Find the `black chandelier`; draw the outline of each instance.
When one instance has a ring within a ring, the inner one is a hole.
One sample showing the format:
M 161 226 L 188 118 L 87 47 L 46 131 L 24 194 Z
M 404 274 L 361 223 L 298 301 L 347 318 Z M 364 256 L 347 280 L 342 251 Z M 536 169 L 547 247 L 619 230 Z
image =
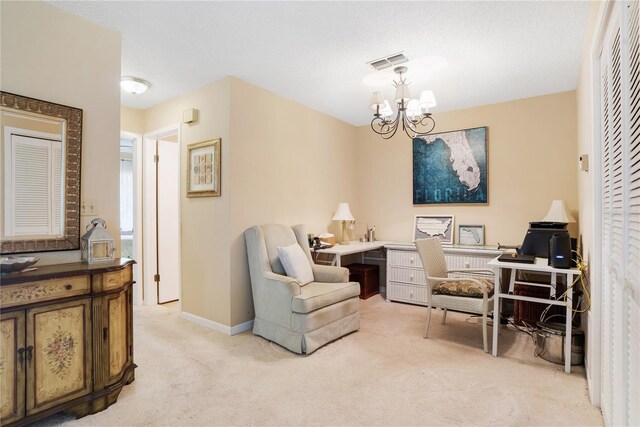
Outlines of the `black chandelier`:
M 432 132 L 435 127 L 435 122 L 428 108 L 437 106 L 433 91 L 427 90 L 422 92 L 419 100 L 411 98 L 408 83 L 403 75 L 408 69 L 404 66 L 399 66 L 393 69 L 399 76 L 398 81 L 393 81 L 396 91 L 395 102 L 398 110 L 396 118 L 392 120 L 393 111 L 389 103 L 380 92 L 374 92 L 371 99 L 370 106 L 375 112 L 371 124 L 372 130 L 385 139 L 389 139 L 393 137 L 400 126 L 410 138 L 425 136 Z

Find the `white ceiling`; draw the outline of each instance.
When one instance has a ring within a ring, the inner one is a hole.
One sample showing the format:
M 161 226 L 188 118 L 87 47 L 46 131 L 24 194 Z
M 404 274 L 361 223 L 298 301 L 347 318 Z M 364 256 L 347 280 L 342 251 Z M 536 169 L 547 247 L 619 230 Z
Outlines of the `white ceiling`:
M 150 81 L 153 87 L 141 95 L 122 94 L 122 105 L 144 109 L 230 75 L 235 76 L 354 125 L 368 124 L 371 118 L 368 102 L 373 88 L 363 85 L 362 78 L 372 70 L 365 62 L 402 51 L 412 58 L 434 55 L 446 58 L 448 66 L 433 73 L 427 82 L 410 86 L 414 95 L 428 87 L 435 92 L 439 104 L 433 111 L 436 118 L 439 112 L 575 89 L 578 75 L 589 4 L 583 1 L 451 2 L 186 2 L 52 1 L 54 5 L 103 26 L 119 31 L 122 36 L 122 74 L 136 76 Z M 388 99 L 394 96 L 390 81 L 383 92 Z

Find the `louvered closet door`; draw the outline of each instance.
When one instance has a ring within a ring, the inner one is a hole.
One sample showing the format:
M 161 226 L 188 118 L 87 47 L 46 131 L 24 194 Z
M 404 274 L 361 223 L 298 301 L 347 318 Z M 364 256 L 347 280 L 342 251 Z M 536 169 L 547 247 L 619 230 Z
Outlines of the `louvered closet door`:
M 640 425 L 640 4 L 636 1 L 627 4 L 626 10 L 627 14 L 626 19 L 629 36 L 628 53 L 626 57 L 628 62 L 629 110 L 628 119 L 629 125 L 626 157 L 628 166 L 627 173 L 625 237 L 627 237 L 625 267 L 625 278 L 623 299 L 624 303 L 625 335 L 624 339 L 627 344 L 627 351 L 624 356 L 628 372 L 626 386 L 628 390 L 627 409 L 629 425 Z
M 602 293 L 601 298 L 603 311 L 602 360 L 602 409 L 607 425 L 640 425 L 640 168 L 640 12 L 638 1 L 614 4 L 599 62 L 600 71 L 601 133 L 601 202 L 602 221 L 600 229 L 602 234 Z

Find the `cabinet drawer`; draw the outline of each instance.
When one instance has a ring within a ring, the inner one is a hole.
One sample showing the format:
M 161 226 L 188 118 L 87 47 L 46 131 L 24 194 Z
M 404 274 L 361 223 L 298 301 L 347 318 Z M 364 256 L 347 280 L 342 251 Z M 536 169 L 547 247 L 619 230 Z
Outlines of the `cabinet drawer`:
M 19 305 L 69 297 L 89 293 L 90 289 L 90 285 L 89 276 L 76 276 L 68 278 L 57 279 L 14 285 L 0 287 L 0 305 L 4 308 Z
M 407 251 L 389 250 L 388 253 L 389 264 L 393 266 L 397 266 L 414 267 L 419 269 L 423 269 L 421 262 L 419 254 L 415 251 Z
M 121 287 L 126 284 L 132 281 L 132 268 L 130 264 L 121 270 L 109 272 L 103 274 L 103 286 L 104 290 L 115 289 Z
M 415 284 L 426 285 L 426 278 L 423 270 L 395 267 L 391 267 L 388 274 L 390 281 L 401 282 L 409 284 Z
M 411 302 L 417 304 L 426 305 L 427 301 L 427 290 L 426 286 L 402 284 L 404 283 L 389 282 L 387 288 L 387 299 L 397 301 Z

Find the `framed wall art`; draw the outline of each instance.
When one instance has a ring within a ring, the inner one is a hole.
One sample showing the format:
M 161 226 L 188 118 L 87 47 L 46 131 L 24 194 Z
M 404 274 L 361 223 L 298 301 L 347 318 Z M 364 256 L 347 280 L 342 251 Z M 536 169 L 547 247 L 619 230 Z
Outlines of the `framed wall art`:
M 458 227 L 458 244 L 463 245 L 479 245 L 481 246 L 485 244 L 485 232 L 484 225 L 469 225 L 459 224 Z
M 452 244 L 454 235 L 454 219 L 453 215 L 416 215 L 414 222 L 413 240 L 434 237 L 438 237 L 443 244 Z
M 487 185 L 487 127 L 482 127 L 432 134 L 422 137 L 413 139 L 413 205 L 430 204 L 486 204 L 488 200 Z
M 220 172 L 221 162 L 220 151 L 221 139 L 218 139 L 191 144 L 187 148 L 187 197 L 201 197 L 220 196 L 221 191 L 220 180 Z

